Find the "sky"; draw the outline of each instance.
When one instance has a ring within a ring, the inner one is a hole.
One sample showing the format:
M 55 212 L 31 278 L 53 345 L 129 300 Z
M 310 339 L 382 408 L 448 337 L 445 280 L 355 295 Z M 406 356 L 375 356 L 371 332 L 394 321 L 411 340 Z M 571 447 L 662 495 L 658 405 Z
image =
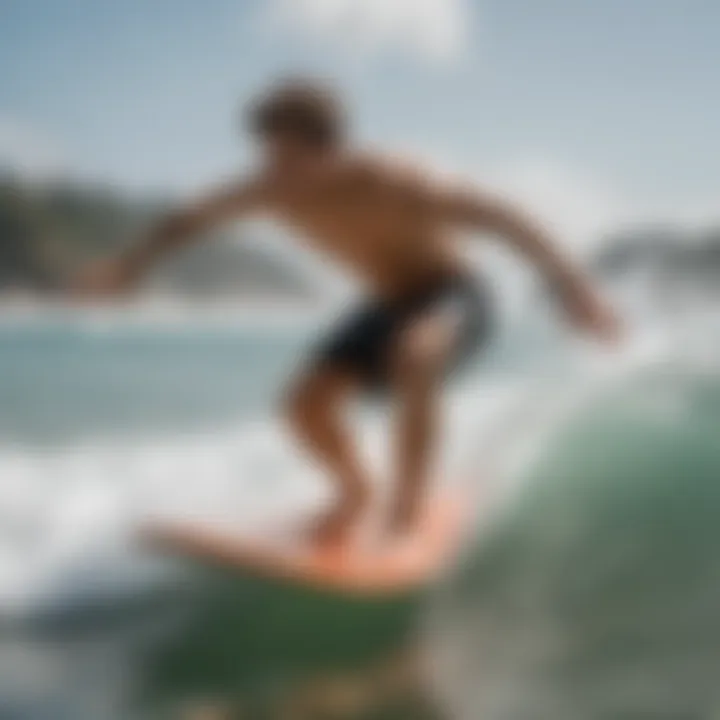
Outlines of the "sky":
M 589 236 L 629 217 L 701 219 L 712 216 L 720 194 L 720 93 L 716 76 L 720 61 L 720 4 L 713 0 L 223 0 L 4 0 L 0 4 L 0 161 L 36 174 L 59 169 L 129 188 L 192 192 L 248 165 L 253 153 L 238 121 L 243 103 L 278 75 L 313 74 L 333 81 L 349 99 L 358 140 L 414 154 L 445 171 L 458 172 L 518 196 L 573 237 Z

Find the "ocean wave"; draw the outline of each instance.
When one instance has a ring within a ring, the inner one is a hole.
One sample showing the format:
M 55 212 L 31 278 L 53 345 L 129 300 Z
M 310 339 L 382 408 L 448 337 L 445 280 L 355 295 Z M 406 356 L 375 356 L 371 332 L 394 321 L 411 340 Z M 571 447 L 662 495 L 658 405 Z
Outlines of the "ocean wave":
M 720 700 L 712 670 L 718 666 L 720 580 L 716 558 L 720 463 L 716 436 L 720 413 L 720 376 L 687 364 L 655 363 L 613 380 L 600 392 L 576 407 L 552 436 L 545 436 L 540 453 L 525 467 L 522 490 L 513 506 L 494 525 L 492 534 L 482 536 L 438 597 L 429 626 L 436 681 L 455 718 L 569 719 L 581 717 L 712 717 Z

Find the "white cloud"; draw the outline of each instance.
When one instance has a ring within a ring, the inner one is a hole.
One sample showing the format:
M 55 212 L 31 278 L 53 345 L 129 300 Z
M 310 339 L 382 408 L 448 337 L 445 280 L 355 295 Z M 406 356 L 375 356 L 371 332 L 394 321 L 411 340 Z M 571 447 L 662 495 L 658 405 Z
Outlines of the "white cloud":
M 64 165 L 62 155 L 57 146 L 39 132 L 27 125 L 12 119 L 0 118 L 0 169 L 5 168 L 31 178 L 42 178 L 62 172 Z
M 345 49 L 400 52 L 439 62 L 454 60 L 461 54 L 465 44 L 467 27 L 470 22 L 470 0 L 273 0 L 270 19 L 285 30 L 322 40 Z

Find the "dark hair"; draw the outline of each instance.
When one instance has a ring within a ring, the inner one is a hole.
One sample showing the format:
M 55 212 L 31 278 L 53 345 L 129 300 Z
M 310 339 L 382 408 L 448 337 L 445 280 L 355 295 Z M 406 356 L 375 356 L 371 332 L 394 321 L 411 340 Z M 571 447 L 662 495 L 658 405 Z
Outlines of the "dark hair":
M 338 96 L 329 88 L 319 83 L 308 80 L 296 79 L 285 81 L 277 85 L 258 99 L 251 105 L 248 116 L 250 132 L 259 136 L 270 136 L 277 133 L 287 133 L 319 146 L 327 146 L 337 144 L 343 140 L 346 128 L 346 120 L 344 110 Z

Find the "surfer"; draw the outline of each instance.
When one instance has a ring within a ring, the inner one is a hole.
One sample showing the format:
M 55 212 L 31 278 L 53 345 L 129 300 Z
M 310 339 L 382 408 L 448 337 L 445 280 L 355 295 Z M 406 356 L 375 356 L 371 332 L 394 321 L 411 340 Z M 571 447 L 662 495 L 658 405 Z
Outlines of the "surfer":
M 356 149 L 351 145 L 343 105 L 332 90 L 307 79 L 280 83 L 253 102 L 245 118 L 263 153 L 261 165 L 251 176 L 223 186 L 161 220 L 146 236 L 114 258 L 90 265 L 76 278 L 78 292 L 110 295 L 130 290 L 152 265 L 217 224 L 255 213 L 268 214 L 286 225 L 321 254 L 344 267 L 367 288 L 368 300 L 359 308 L 348 313 L 319 346 L 286 392 L 285 416 L 296 437 L 336 483 L 338 501 L 314 524 L 312 536 L 320 543 L 334 543 L 346 537 L 370 503 L 368 471 L 359 456 L 342 414 L 351 398 L 366 389 L 382 390 L 393 400 L 396 413 L 394 470 L 396 486 L 388 525 L 394 533 L 412 528 L 425 497 L 438 427 L 443 380 L 450 371 L 489 341 L 493 321 L 488 281 L 474 275 L 451 243 L 452 230 L 486 232 L 499 236 L 524 255 L 547 280 L 571 322 L 599 339 L 611 341 L 618 336 L 618 322 L 584 273 L 557 246 L 538 223 L 500 197 L 438 180 L 389 156 Z

